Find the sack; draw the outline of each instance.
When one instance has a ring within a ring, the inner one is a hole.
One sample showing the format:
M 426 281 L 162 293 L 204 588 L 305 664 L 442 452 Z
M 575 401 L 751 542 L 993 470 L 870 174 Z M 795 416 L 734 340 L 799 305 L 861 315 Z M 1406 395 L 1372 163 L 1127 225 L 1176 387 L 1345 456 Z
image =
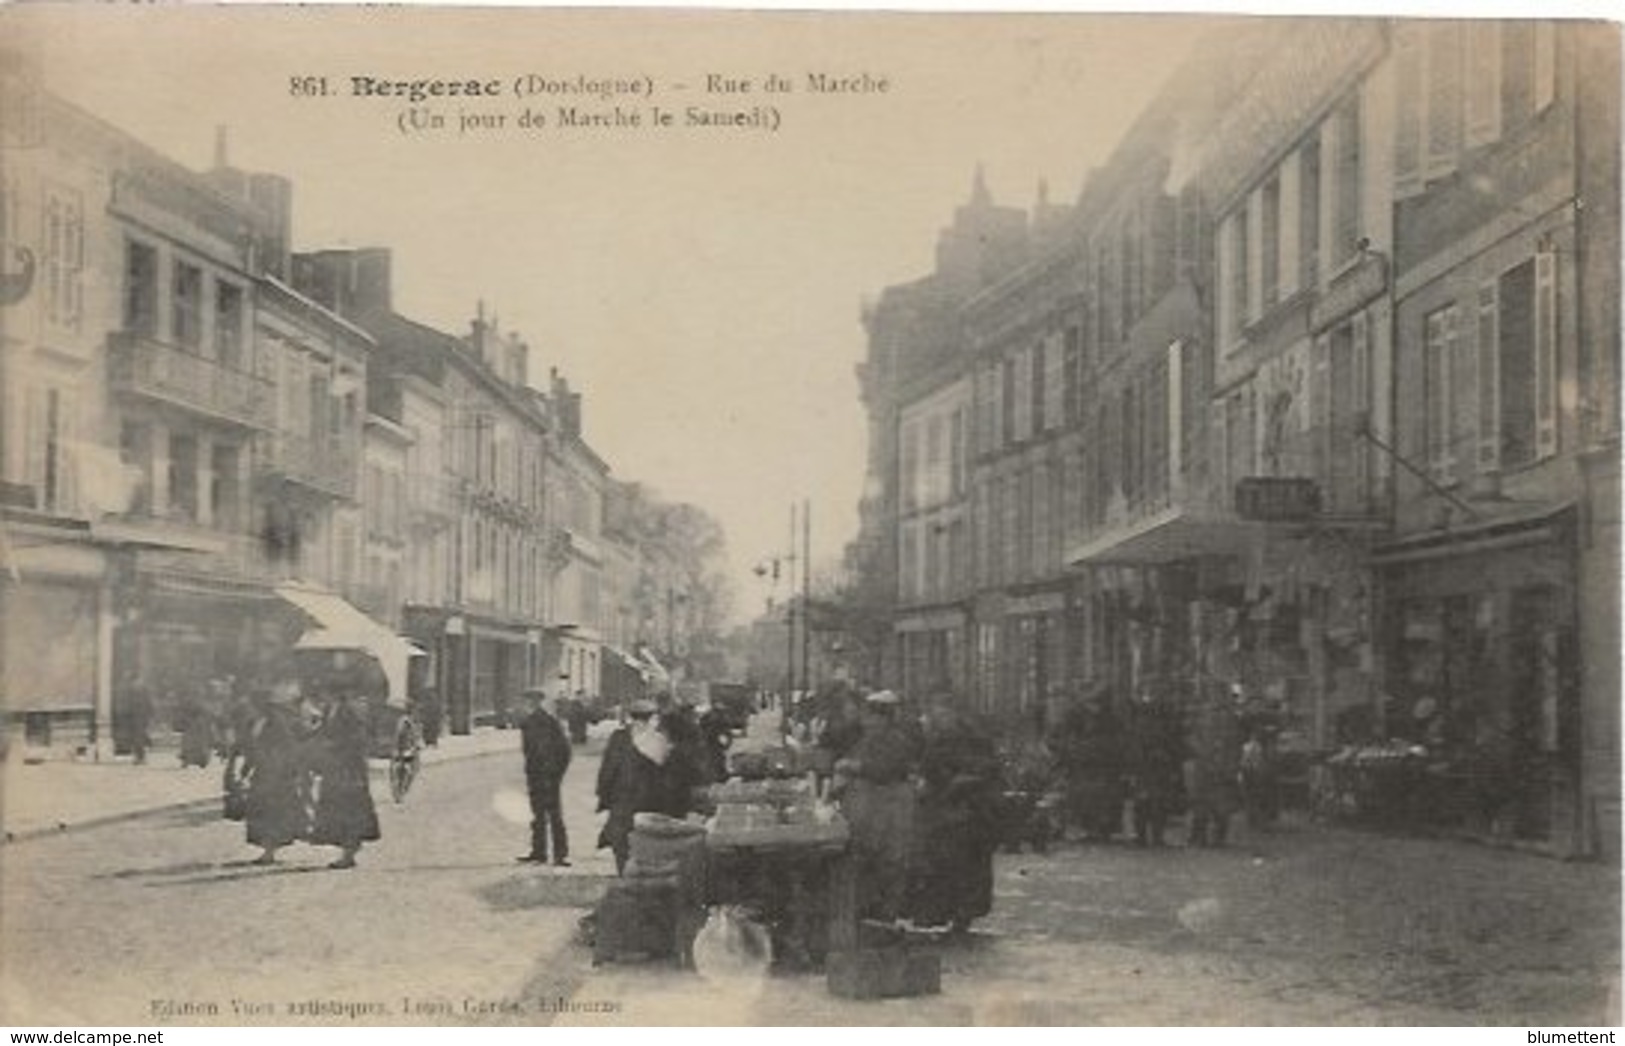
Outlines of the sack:
M 693 942 L 693 963 L 697 973 L 709 979 L 765 979 L 772 959 L 771 939 L 767 929 L 750 917 L 738 906 L 714 906 Z

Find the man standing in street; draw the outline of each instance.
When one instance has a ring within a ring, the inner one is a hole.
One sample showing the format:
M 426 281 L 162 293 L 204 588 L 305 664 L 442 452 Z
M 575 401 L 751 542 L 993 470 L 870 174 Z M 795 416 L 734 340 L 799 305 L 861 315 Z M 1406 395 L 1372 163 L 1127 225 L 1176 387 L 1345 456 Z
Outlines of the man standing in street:
M 547 863 L 549 859 L 549 837 L 551 837 L 551 861 L 554 866 L 568 867 L 568 841 L 560 803 L 560 787 L 571 758 L 571 746 L 562 726 L 547 706 L 550 700 L 542 687 L 530 687 L 523 692 L 526 714 L 520 724 L 525 772 L 532 816 L 530 852 L 518 860 L 529 863 Z

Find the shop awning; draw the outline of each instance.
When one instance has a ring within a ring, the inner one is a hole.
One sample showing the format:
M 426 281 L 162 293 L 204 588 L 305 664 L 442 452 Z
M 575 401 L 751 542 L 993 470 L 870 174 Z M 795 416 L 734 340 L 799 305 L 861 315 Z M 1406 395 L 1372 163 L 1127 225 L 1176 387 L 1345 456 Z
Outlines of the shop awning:
M 646 680 L 653 682 L 669 683 L 671 679 L 670 673 L 659 661 L 650 650 L 645 649 L 638 651 L 638 662 L 642 666 Z
M 389 704 L 404 705 L 406 699 L 408 668 L 411 657 L 424 655 L 422 649 L 366 614 L 335 593 L 315 586 L 285 582 L 275 587 L 277 595 L 304 613 L 315 625 L 295 643 L 297 649 L 361 650 L 375 657 L 389 684 Z

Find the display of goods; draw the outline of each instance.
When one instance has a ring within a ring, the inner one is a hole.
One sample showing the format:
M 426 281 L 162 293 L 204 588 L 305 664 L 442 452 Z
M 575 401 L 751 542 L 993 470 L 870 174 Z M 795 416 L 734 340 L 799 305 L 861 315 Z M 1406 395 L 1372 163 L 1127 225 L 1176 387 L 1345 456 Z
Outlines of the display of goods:
M 641 832 L 648 835 L 659 835 L 677 837 L 701 836 L 705 831 L 705 825 L 672 817 L 654 812 L 637 812 L 633 818 L 634 833 Z
M 837 847 L 845 844 L 850 835 L 845 821 L 837 819 L 826 823 L 819 822 L 788 824 L 775 822 L 749 825 L 719 821 L 711 828 L 707 843 L 710 848 L 760 848 Z
M 719 828 L 726 831 L 748 831 L 772 826 L 778 824 L 778 810 L 769 804 L 738 803 L 718 804 L 717 812 L 711 820 L 710 831 L 713 835 Z
M 630 836 L 630 860 L 641 868 L 650 870 L 652 874 L 673 874 L 687 856 L 703 847 L 706 835 L 705 826 L 698 825 L 690 826 L 695 830 L 681 834 L 673 834 L 666 830 L 651 831 L 635 825 Z

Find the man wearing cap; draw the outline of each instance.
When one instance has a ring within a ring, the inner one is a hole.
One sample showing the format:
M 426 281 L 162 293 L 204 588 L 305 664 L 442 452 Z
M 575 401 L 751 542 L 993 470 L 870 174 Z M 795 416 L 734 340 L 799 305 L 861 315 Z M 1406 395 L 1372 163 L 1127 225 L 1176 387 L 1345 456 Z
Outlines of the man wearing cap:
M 568 868 L 568 841 L 560 803 L 560 786 L 571 759 L 571 746 L 562 726 L 548 708 L 548 695 L 542 687 L 529 687 L 522 694 L 527 714 L 520 724 L 525 771 L 532 815 L 530 852 L 518 860 L 530 863 L 546 863 L 549 858 L 549 835 L 551 839 L 552 864 Z

